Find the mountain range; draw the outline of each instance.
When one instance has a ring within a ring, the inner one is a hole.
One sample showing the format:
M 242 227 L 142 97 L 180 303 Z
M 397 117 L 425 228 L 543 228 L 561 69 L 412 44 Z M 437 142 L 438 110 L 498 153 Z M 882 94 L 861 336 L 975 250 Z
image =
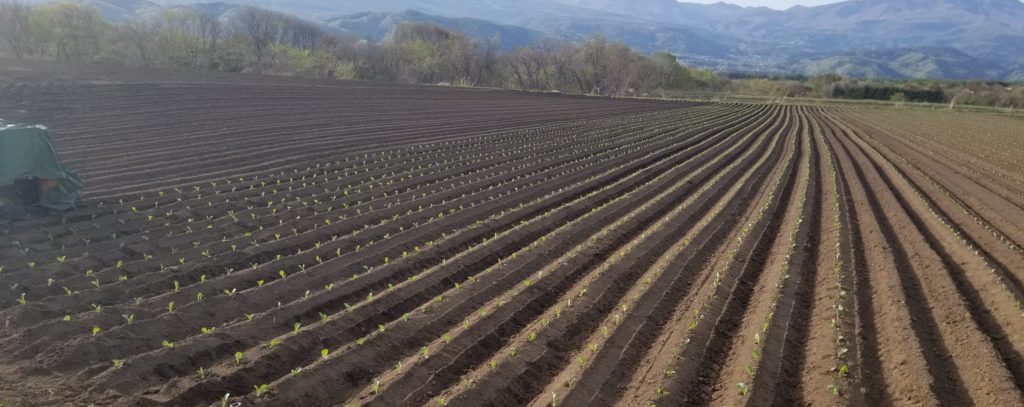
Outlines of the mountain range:
M 796 6 L 783 11 L 760 7 L 742 7 L 724 3 L 698 4 L 666 0 L 351 0 L 336 2 L 319 0 L 262 0 L 255 5 L 307 18 L 333 31 L 381 40 L 400 21 L 423 21 L 461 30 L 478 39 L 498 39 L 504 49 L 514 48 L 544 38 L 579 40 L 598 33 L 644 52 L 669 51 L 689 65 L 730 72 L 818 74 L 831 72 L 869 77 L 1024 80 L 1024 3 L 1020 0 L 853 0 L 813 7 Z M 155 8 L 183 4 L 182 0 L 78 0 L 95 4 L 110 18 L 125 18 L 114 14 L 120 9 L 126 14 L 151 12 Z

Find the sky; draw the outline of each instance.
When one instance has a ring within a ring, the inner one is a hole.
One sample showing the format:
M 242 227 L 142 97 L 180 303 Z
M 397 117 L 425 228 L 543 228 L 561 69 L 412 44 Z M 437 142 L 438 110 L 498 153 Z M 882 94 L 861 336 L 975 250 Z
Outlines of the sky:
M 839 0 L 726 0 L 723 2 L 745 6 L 764 6 L 781 10 L 786 9 L 795 5 L 813 6 L 838 2 Z M 709 4 L 719 2 L 724 0 L 680 0 L 686 2 Z

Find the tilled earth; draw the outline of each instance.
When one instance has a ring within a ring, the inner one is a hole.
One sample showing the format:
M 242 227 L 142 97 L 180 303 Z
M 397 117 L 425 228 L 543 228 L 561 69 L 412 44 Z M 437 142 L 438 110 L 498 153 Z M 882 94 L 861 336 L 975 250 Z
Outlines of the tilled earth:
M 473 89 L 171 73 L 146 78 L 136 70 L 49 66 L 0 71 L 0 117 L 41 122 L 50 127 L 61 157 L 87 182 L 86 208 L 73 214 L 4 225 L 0 241 L 0 401 L 14 405 L 219 406 L 225 404 L 329 406 L 370 405 L 1001 405 L 1024 405 L 1024 295 L 1024 144 L 1020 120 L 959 113 L 870 110 L 771 105 L 703 104 L 588 98 Z

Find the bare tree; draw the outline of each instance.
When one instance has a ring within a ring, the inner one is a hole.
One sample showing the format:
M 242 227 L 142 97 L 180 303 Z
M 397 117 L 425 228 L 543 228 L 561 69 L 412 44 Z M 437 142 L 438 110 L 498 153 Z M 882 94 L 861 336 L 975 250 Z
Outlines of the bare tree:
M 293 47 L 307 50 L 316 48 L 324 37 L 325 33 L 319 27 L 312 23 L 299 19 L 285 16 L 281 16 L 281 37 L 278 41 Z
M 117 28 L 116 33 L 117 38 L 126 46 L 123 50 L 130 59 L 127 62 L 138 65 L 147 66 L 152 64 L 152 54 L 155 40 L 157 36 L 157 30 L 155 25 L 147 21 L 133 21 Z
M 239 14 L 236 21 L 239 31 L 247 36 L 249 41 L 257 72 L 261 72 L 264 60 L 268 54 L 272 44 L 277 37 L 278 31 L 278 25 L 274 14 L 268 11 L 252 6 L 246 6 Z
M 17 1 L 4 0 L 0 2 L 0 42 L 4 45 L 5 49 L 18 58 L 22 58 L 32 49 L 31 40 L 29 33 L 29 22 L 31 11 L 27 5 Z
M 217 44 L 222 34 L 222 23 L 216 18 L 206 14 L 199 14 L 198 19 L 198 26 L 199 34 L 202 44 L 204 50 L 208 52 L 212 52 L 216 50 Z

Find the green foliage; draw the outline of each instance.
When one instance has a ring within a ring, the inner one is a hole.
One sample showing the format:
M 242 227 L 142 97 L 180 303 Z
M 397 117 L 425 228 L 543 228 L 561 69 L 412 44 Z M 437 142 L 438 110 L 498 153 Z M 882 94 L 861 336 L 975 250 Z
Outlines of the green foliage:
M 90 5 L 83 5 L 65 2 L 50 4 L 46 4 L 34 8 L 29 18 L 29 32 L 42 55 L 60 60 L 76 60 L 80 61 L 95 60 L 100 53 L 102 41 L 109 33 L 111 28 L 103 19 L 98 9 Z
M 294 47 L 281 43 L 276 43 L 271 45 L 272 62 L 268 72 L 286 76 L 323 77 L 329 72 L 333 62 L 333 56 L 327 50 L 319 49 L 303 49 Z

